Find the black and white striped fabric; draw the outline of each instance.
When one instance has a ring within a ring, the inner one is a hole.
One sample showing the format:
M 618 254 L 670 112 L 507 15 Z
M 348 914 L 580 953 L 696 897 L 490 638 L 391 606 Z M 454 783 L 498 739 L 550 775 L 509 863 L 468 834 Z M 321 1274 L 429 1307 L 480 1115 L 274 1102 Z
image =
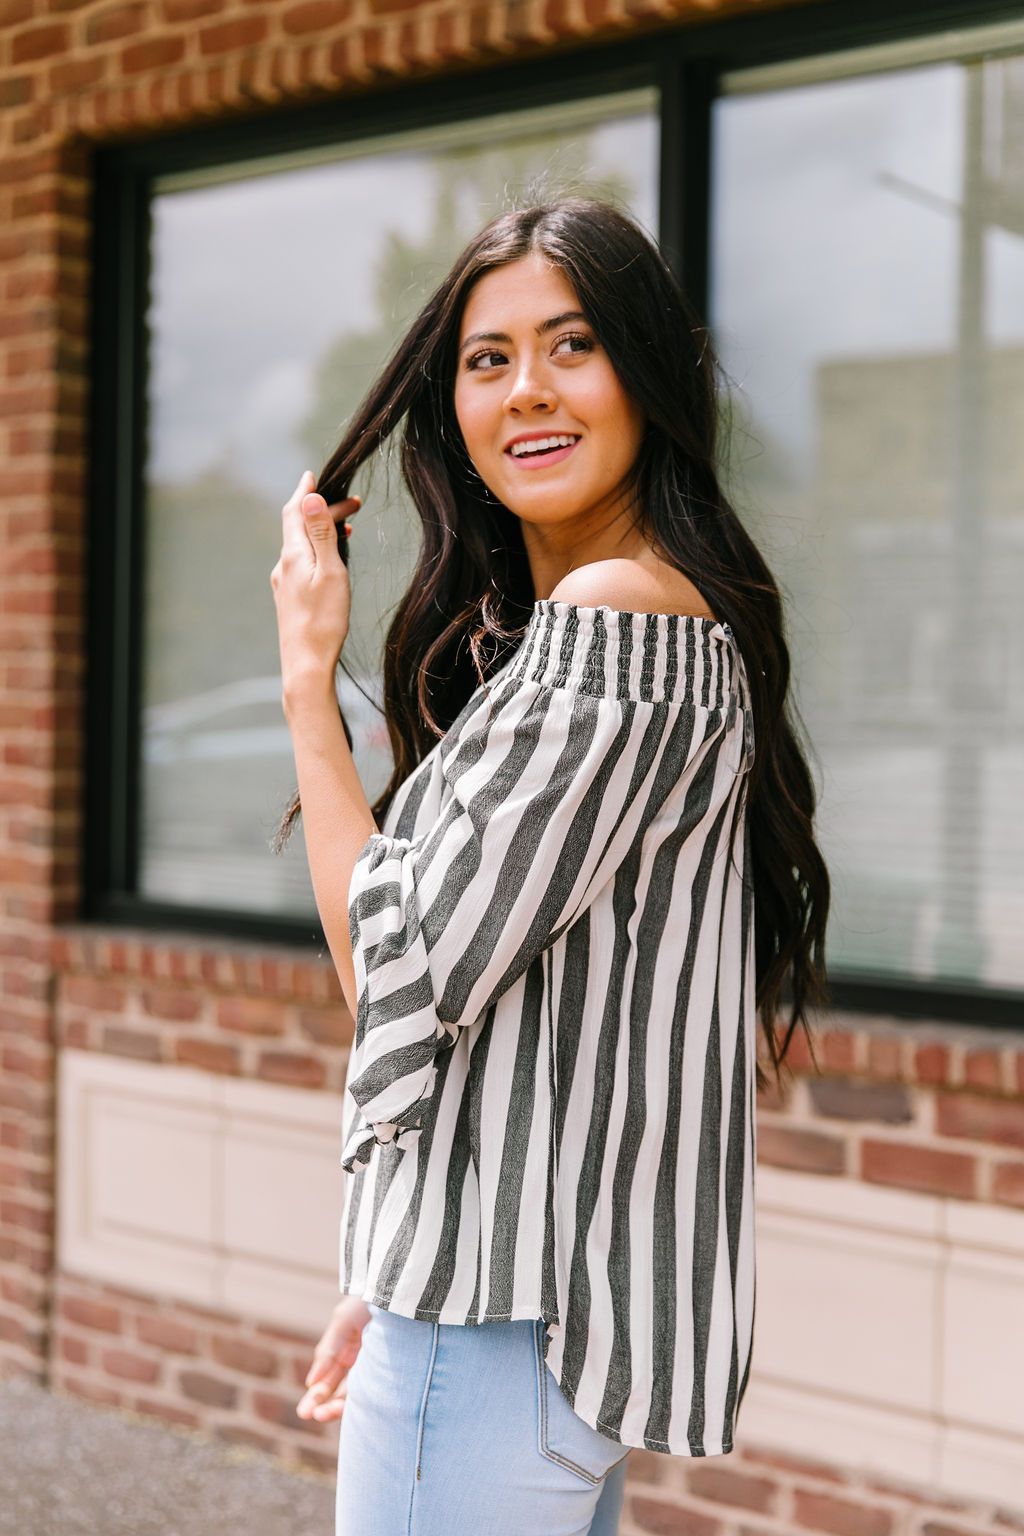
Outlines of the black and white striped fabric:
M 460 1324 L 543 1317 L 545 1362 L 577 1414 L 613 1441 L 686 1457 L 728 1453 L 751 1362 L 754 1308 L 754 917 L 745 778 L 753 757 L 753 724 L 745 665 L 729 625 L 702 617 L 643 613 L 539 599 L 513 658 L 470 698 L 456 721 L 407 780 L 360 852 L 348 890 L 358 1003 L 344 1099 L 340 1290 L 409 1317 Z

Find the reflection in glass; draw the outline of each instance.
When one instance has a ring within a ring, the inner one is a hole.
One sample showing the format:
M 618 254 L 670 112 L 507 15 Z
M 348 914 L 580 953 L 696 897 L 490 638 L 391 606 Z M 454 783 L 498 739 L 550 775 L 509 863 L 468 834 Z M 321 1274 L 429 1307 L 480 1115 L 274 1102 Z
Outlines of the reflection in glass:
M 281 509 L 307 466 L 316 473 L 398 338 L 471 235 L 541 177 L 544 192 L 576 191 L 614 197 L 656 234 L 657 97 L 647 90 L 450 126 L 246 166 L 158 181 L 153 206 L 148 459 L 147 463 L 139 895 L 189 906 L 316 917 L 300 822 L 282 856 L 270 853 L 270 840 L 295 782 L 290 737 L 281 712 L 276 623 L 269 578 L 281 544 Z M 419 523 L 399 479 L 397 460 L 352 486 L 363 498 L 352 540 L 353 620 L 343 659 L 367 695 L 339 671 L 339 695 L 354 737 L 356 763 L 371 802 L 390 774 L 390 748 L 379 711 L 379 660 L 389 617 L 414 567 Z
M 766 553 L 786 594 L 797 703 L 820 762 L 822 844 L 835 880 L 829 963 L 834 974 L 892 976 L 1010 988 L 1024 982 L 1024 820 L 1020 813 L 1024 768 L 1024 608 L 1019 601 L 1024 565 L 1024 96 L 1024 58 L 933 65 L 723 98 L 716 107 L 712 323 L 730 380 L 727 482 L 732 500 Z

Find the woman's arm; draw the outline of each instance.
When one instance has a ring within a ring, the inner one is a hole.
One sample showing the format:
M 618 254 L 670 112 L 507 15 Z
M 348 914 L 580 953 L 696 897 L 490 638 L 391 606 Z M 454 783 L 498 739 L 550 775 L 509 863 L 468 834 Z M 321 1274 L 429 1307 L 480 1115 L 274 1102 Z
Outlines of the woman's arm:
M 312 471 L 306 470 L 282 511 L 282 551 L 270 577 L 277 616 L 281 661 L 283 711 L 292 736 L 308 864 L 323 928 L 348 1007 L 355 1018 L 357 999 L 348 921 L 348 889 L 358 853 L 376 827 L 347 742 L 338 709 L 334 679 L 339 656 L 348 633 L 351 595 L 348 572 L 338 550 L 337 519 L 355 508 L 360 499 L 353 496 L 331 506 L 315 491 Z
M 297 774 L 307 859 L 323 929 L 352 1018 L 356 1013 L 356 988 L 348 919 L 348 893 L 357 857 L 368 837 L 377 829 L 341 723 L 332 678 L 327 678 L 319 688 L 308 684 L 283 704 L 291 735 Z

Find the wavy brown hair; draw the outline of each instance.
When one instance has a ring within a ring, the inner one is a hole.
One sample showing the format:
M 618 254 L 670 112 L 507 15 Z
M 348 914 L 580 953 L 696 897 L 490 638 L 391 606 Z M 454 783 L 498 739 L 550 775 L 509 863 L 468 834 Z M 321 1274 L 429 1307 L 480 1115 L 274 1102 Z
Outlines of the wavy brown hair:
M 796 728 L 781 595 L 770 569 L 723 492 L 718 476 L 720 365 L 709 334 L 653 240 L 628 214 L 602 199 L 566 195 L 503 212 L 467 244 L 387 361 L 318 478 L 317 488 L 330 505 L 346 497 L 354 475 L 404 421 L 400 468 L 421 522 L 422 540 L 415 572 L 389 626 L 383 657 L 384 712 L 394 760 L 394 772 L 372 809 L 378 828 L 398 788 L 521 638 L 536 598 L 519 520 L 480 479 L 467 452 L 457 420 L 454 395 L 461 316 L 472 286 L 483 274 L 537 252 L 561 268 L 627 393 L 642 407 L 648 422 L 631 475 L 632 516 L 648 542 L 695 584 L 717 616 L 731 626 L 747 665 L 755 727 L 755 753 L 748 780 L 749 869 L 755 892 L 756 1001 L 776 1079 L 796 1027 L 802 1023 L 814 1059 L 807 1008 L 831 1002 L 825 972 L 825 933 L 830 900 L 830 877 L 815 838 L 816 791 Z M 279 826 L 273 846 L 280 852 L 302 807 L 296 792 Z M 777 1025 L 786 986 L 790 1011 L 780 1046 Z M 348 542 L 339 528 L 339 550 L 347 563 Z M 757 1065 L 757 1087 L 767 1087 L 767 1077 Z

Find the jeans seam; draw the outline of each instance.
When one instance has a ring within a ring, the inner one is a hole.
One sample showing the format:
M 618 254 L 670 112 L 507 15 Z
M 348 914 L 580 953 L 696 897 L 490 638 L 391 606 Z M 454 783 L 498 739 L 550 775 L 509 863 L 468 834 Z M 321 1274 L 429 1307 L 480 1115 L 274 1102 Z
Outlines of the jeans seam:
M 574 1471 L 594 1486 L 602 1482 L 602 1475 L 597 1475 L 554 1450 L 547 1443 L 547 1394 L 546 1365 L 543 1358 L 541 1342 L 542 1319 L 538 1319 L 538 1324 L 534 1331 L 535 1353 L 538 1375 L 538 1394 L 540 1406 L 539 1422 L 540 1446 L 541 1453 L 554 1462 Z
M 421 1401 L 417 1434 L 416 1472 L 410 1499 L 407 1536 L 411 1536 L 415 1483 L 421 1478 L 422 1452 L 427 1406 L 438 1345 L 441 1325 L 435 1322 L 432 1326 L 433 1333 L 431 1349 Z

